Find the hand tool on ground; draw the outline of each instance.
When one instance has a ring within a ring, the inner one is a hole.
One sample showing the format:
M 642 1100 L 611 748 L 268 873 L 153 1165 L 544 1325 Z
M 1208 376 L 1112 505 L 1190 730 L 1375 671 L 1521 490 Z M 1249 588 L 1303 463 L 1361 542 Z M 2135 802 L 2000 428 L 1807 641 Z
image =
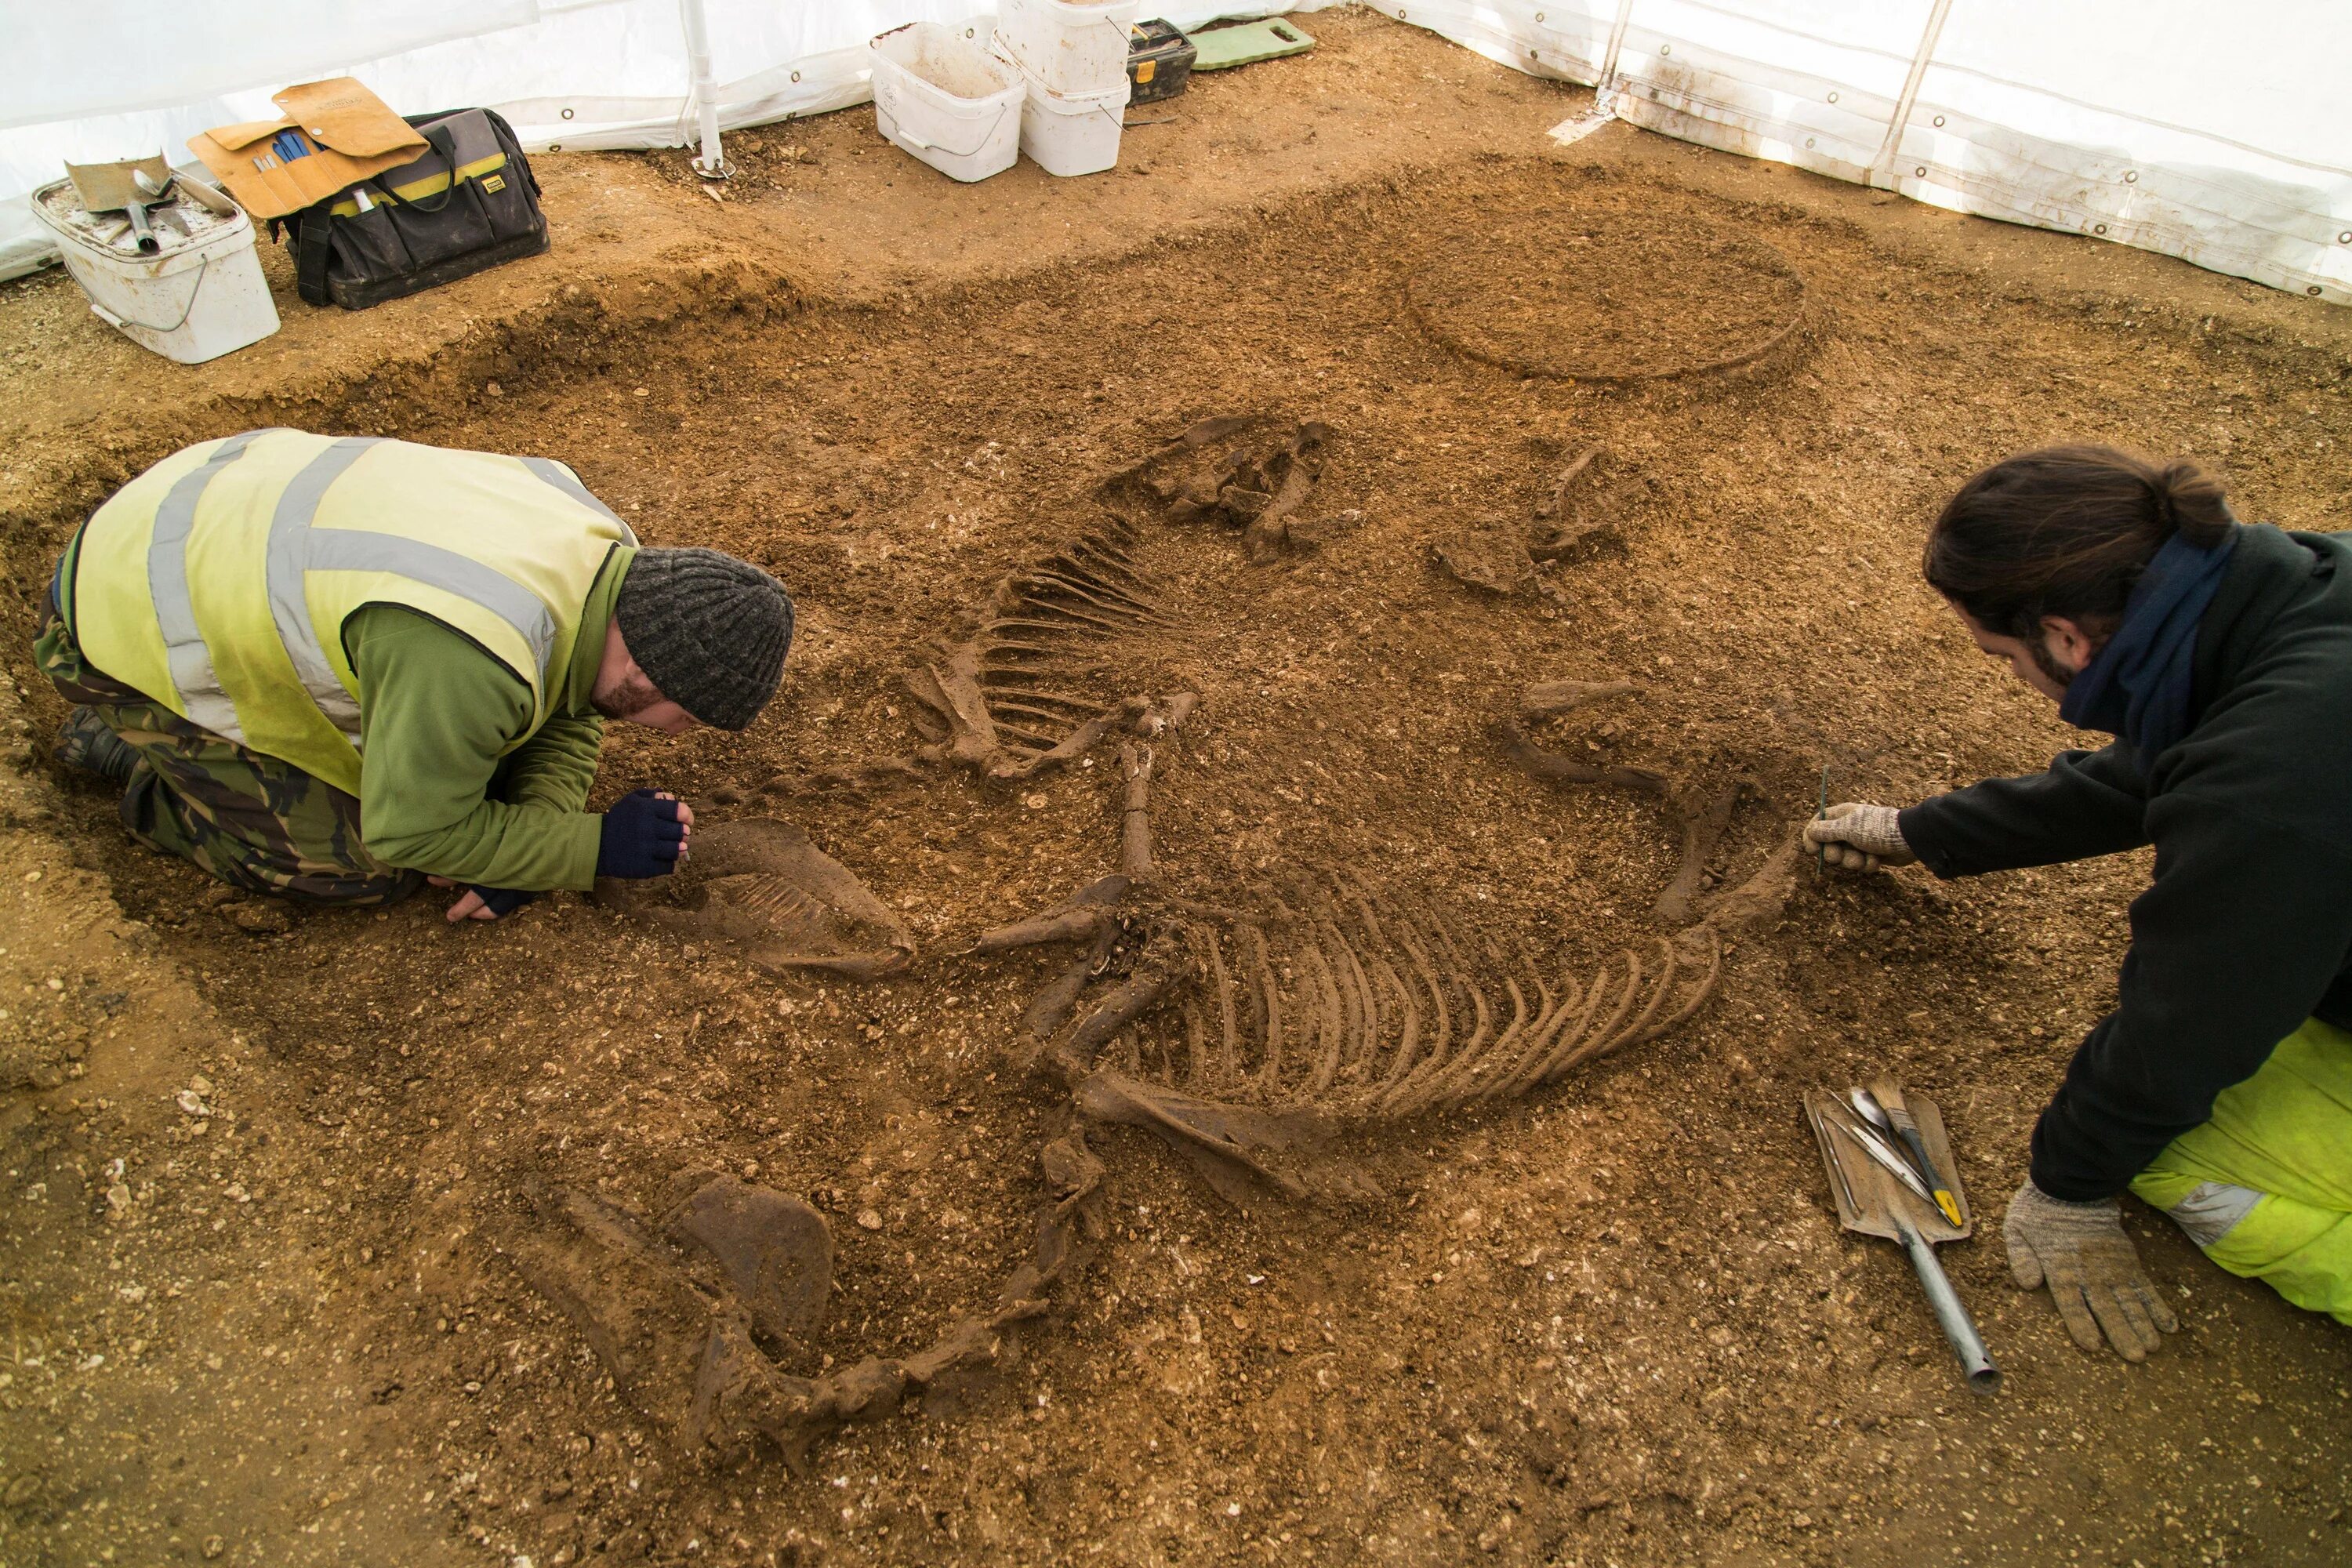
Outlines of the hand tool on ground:
M 1891 1151 L 1879 1144 L 1848 1105 L 1826 1089 L 1807 1090 L 1802 1106 L 1828 1168 L 1841 1223 L 1846 1229 L 1900 1242 L 1911 1261 L 1930 1305 L 1974 1392 L 1990 1394 L 1999 1387 L 2000 1376 L 1969 1315 L 1935 1257 L 1934 1243 L 1966 1238 L 1973 1232 L 1961 1192 L 1952 1192 L 1961 1217 L 1956 1224 L 1925 1196 L 1924 1185 Z M 1906 1101 L 1925 1143 L 1939 1169 L 1956 1169 L 1939 1110 L 1925 1097 L 1910 1096 Z
M 1881 1109 L 1892 1130 L 1908 1152 L 1940 1210 L 1955 1226 L 1962 1222 L 1946 1180 L 1928 1153 L 1900 1087 L 1887 1077 L 1874 1079 L 1864 1092 Z

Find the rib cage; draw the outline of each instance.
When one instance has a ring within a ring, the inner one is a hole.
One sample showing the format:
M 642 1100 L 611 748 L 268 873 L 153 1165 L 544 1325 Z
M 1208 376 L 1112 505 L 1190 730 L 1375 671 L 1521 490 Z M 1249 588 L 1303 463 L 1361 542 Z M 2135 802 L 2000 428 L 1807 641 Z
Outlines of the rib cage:
M 940 658 L 908 674 L 908 689 L 928 710 L 922 717 L 934 756 L 966 763 L 996 779 L 1019 780 L 1073 759 L 1110 732 L 1140 718 L 1153 705 L 1142 696 L 1105 699 L 1103 676 L 1116 671 L 1110 654 L 1118 640 L 1174 626 L 1162 606 L 1162 585 L 1133 558 L 1137 530 L 1113 517 L 1066 547 L 1000 581 L 974 634 L 940 648 Z
M 1121 866 L 1055 910 L 981 934 L 969 951 L 973 957 L 1055 943 L 1080 944 L 1080 955 L 1036 993 L 1025 1015 L 1028 1069 L 1059 1080 L 1085 1116 L 1153 1131 L 1236 1203 L 1260 1180 L 1291 1195 L 1345 1199 L 1378 1194 L 1378 1184 L 1333 1148 L 1332 1134 L 1348 1126 L 1366 1129 L 1527 1094 L 1610 1052 L 1659 1036 L 1688 1020 L 1712 995 L 1721 974 L 1721 927 L 1747 921 L 1784 896 L 1785 854 L 1714 904 L 1707 918 L 1648 952 L 1625 950 L 1586 977 L 1475 934 L 1441 907 L 1406 893 L 1370 889 L 1345 868 L 1320 868 L 1258 898 L 1259 910 L 1241 910 L 1172 895 L 1160 885 L 1150 832 L 1150 747 L 1122 744 Z
M 1663 940 L 1648 953 L 1626 949 L 1586 976 L 1469 935 L 1439 908 L 1375 894 L 1336 877 L 1329 894 L 1259 917 L 1174 900 L 1168 915 L 1141 914 L 1144 935 L 1132 972 L 1169 971 L 1165 999 L 1118 1031 L 1092 1065 L 1114 1065 L 1139 1079 L 1207 1100 L 1270 1109 L 1312 1110 L 1349 1125 L 1382 1123 L 1517 1097 L 1557 1080 L 1601 1055 L 1664 1034 L 1689 1017 L 1714 990 L 1720 949 L 1695 956 Z M 1091 1037 L 1121 1000 L 1116 991 L 1066 1031 L 1073 1040 Z

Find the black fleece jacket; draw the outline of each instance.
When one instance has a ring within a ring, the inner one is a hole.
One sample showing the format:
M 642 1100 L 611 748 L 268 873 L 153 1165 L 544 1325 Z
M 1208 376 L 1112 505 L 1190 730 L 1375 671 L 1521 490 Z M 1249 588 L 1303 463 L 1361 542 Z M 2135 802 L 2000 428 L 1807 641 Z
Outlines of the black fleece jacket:
M 2197 632 L 2190 729 L 2179 742 L 2148 759 L 2122 739 L 2100 752 L 2066 752 L 2040 775 L 1981 783 L 1904 810 L 1901 832 L 1925 865 L 1943 879 L 2075 860 L 2154 844 L 2156 879 L 2130 908 L 2131 944 L 2121 971 L 2119 1003 L 2084 1038 L 2032 1134 L 2032 1178 L 2053 1197 L 2086 1202 L 2118 1194 L 2173 1138 L 2207 1120 L 2219 1092 L 2252 1075 L 2306 1016 L 2352 1029 L 2352 538 L 2249 526 Z

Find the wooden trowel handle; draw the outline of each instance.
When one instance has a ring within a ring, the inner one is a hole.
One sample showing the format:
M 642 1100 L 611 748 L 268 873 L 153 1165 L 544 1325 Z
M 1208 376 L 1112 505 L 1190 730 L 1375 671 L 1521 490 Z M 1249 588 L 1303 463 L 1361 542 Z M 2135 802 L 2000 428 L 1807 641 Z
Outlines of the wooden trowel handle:
M 2001 1375 L 1993 1364 L 1973 1320 L 1958 1296 L 1930 1246 L 1915 1226 L 1897 1218 L 1900 1238 L 1906 1250 L 1940 1327 L 1961 1363 L 1972 1392 L 1988 1394 L 1997 1392 Z

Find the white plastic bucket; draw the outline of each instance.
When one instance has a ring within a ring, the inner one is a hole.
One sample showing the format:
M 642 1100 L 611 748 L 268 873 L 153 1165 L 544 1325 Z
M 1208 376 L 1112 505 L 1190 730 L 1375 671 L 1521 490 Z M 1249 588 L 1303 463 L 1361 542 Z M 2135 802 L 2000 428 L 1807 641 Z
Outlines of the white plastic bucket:
M 1107 171 L 1117 164 L 1124 114 L 1132 89 L 1123 71 L 1114 88 L 1089 93 L 1058 93 L 1047 89 L 1033 77 L 1020 115 L 1019 150 L 1051 175 L 1074 176 Z
M 869 45 L 877 128 L 885 138 L 940 172 L 962 182 L 981 180 L 1010 167 L 1017 157 L 1025 83 L 1019 70 L 994 56 L 964 29 L 928 21 L 908 24 L 873 37 Z
M 277 332 L 280 323 L 257 254 L 253 226 L 243 210 L 224 217 L 184 199 L 171 204 L 169 211 L 186 222 L 186 234 L 163 216 L 152 219 L 159 251 L 145 255 L 98 237 L 113 216 L 97 217 L 84 209 L 69 181 L 58 181 L 35 190 L 30 203 L 36 217 L 56 237 L 66 268 L 84 291 L 95 314 L 143 347 L 181 363 L 201 363 Z
M 996 28 L 1007 54 L 1049 92 L 1068 96 L 1105 92 L 1126 81 L 1130 27 L 1139 9 L 1139 0 L 1111 0 L 1108 3 L 1075 3 L 1071 0 L 1002 0 Z

